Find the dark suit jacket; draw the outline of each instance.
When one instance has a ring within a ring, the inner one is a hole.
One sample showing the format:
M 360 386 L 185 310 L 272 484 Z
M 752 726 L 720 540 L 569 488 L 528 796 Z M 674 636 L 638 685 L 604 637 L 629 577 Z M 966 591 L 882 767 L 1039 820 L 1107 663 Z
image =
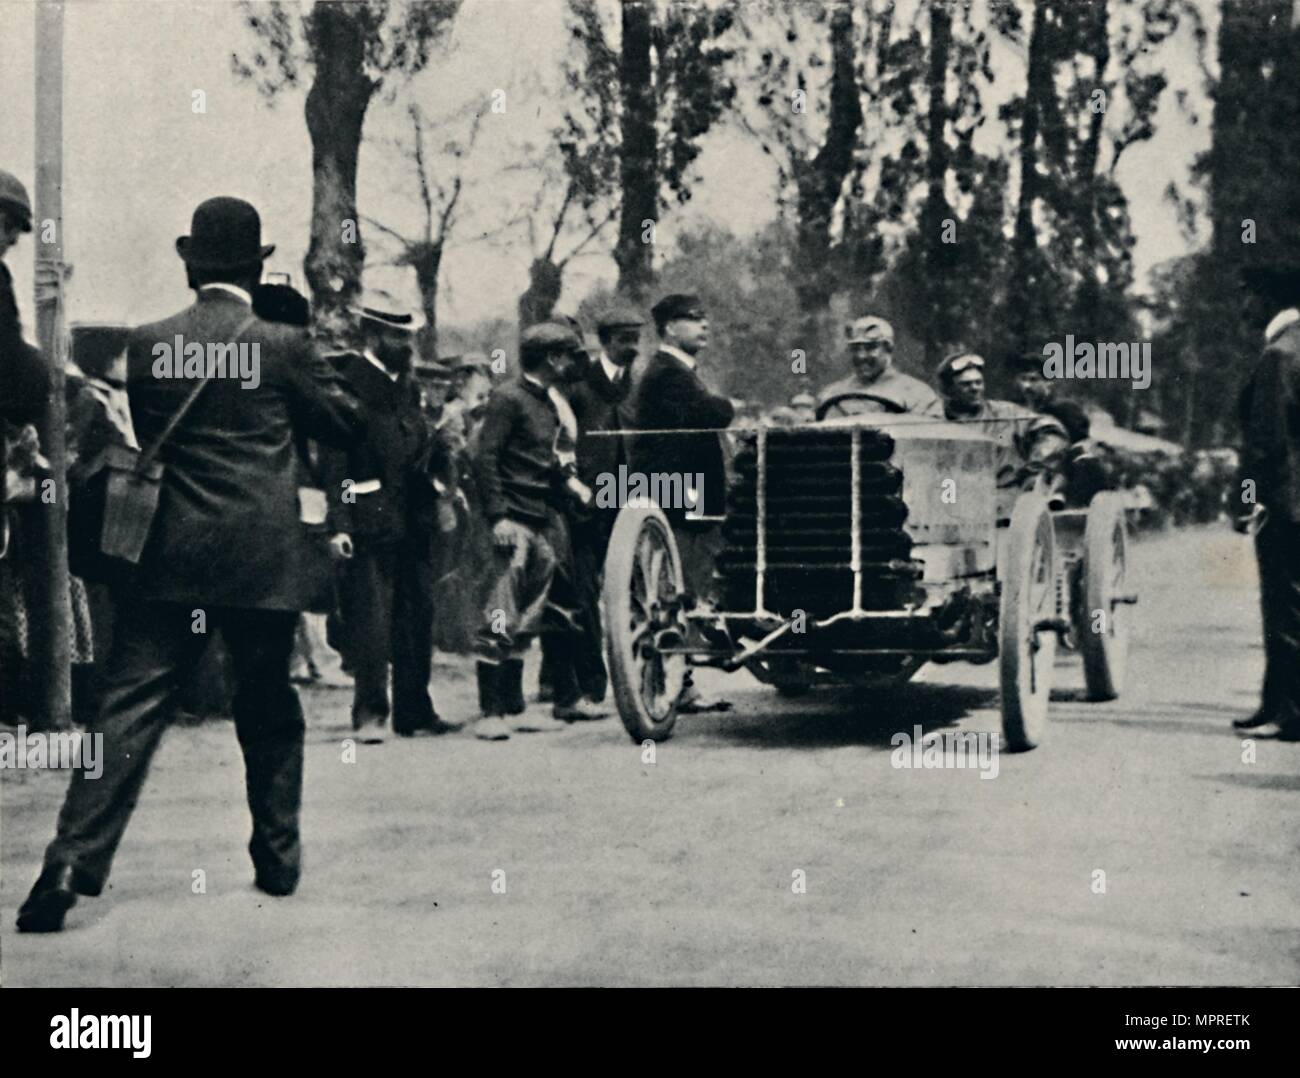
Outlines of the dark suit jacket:
M 158 511 L 140 563 L 138 598 L 250 609 L 302 610 L 312 601 L 308 584 L 324 551 L 299 521 L 295 432 L 339 445 L 349 444 L 361 425 L 355 402 L 299 328 L 253 320 L 240 339 L 259 346 L 260 385 L 248 389 L 236 378 L 212 378 L 160 453 L 164 476 Z M 194 379 L 154 377 L 155 344 L 173 345 L 177 334 L 186 342 L 224 344 L 251 310 L 235 295 L 215 290 L 202 292 L 194 305 L 167 319 L 134 330 L 128 348 L 128 393 L 135 430 L 142 447 L 150 446 L 193 385 Z
M 342 532 L 374 542 L 392 544 L 402 537 L 417 503 L 431 491 L 424 479 L 431 442 L 429 430 L 422 416 L 416 389 L 407 378 L 393 379 L 358 352 L 330 357 L 359 400 L 366 425 L 365 435 L 346 451 L 326 451 L 321 454 L 328 504 L 328 522 L 332 532 Z M 372 493 L 354 493 L 352 502 L 343 499 L 344 481 L 351 479 L 353 486 L 378 480 L 380 488 Z
M 725 429 L 733 419 L 734 409 L 728 399 L 710 392 L 696 373 L 674 356 L 661 351 L 652 358 L 640 383 L 635 406 L 636 427 L 643 430 L 697 430 L 701 433 L 636 436 L 631 455 L 633 469 L 648 475 L 657 472 L 679 473 L 685 476 L 702 473 L 704 485 L 703 509 L 706 515 L 720 515 L 724 512 L 726 479 L 724 452 L 720 435 L 707 432 Z
M 1254 479 L 1259 503 L 1293 522 L 1300 522 L 1300 323 L 1292 323 L 1267 344 L 1243 392 L 1240 404 L 1243 440 L 1240 479 Z M 1233 499 L 1240 499 L 1240 487 Z
M 42 354 L 23 339 L 16 300 L 8 268 L 0 261 L 0 420 L 19 425 L 39 423 L 44 413 L 49 387 L 49 373 Z M 4 439 L 0 436 L 0 483 L 6 463 Z
M 626 368 L 617 383 L 610 381 L 598 359 L 593 359 L 584 374 L 584 379 L 569 391 L 568 397 L 578 423 L 577 465 L 580 478 L 589 486 L 594 487 L 600 474 L 616 474 L 619 465 L 627 463 L 627 447 L 624 437 L 592 436 L 593 432 L 628 430 L 634 426 L 631 391 L 633 382 L 631 370 Z

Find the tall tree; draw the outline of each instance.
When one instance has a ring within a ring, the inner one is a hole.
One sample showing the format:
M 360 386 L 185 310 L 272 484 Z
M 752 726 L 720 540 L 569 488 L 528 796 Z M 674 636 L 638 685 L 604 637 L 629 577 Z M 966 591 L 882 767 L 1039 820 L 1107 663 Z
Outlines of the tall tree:
M 736 90 L 725 68 L 734 51 L 718 41 L 731 29 L 735 14 L 735 0 L 711 8 L 679 0 L 619 0 L 620 43 L 617 51 L 611 48 L 597 0 L 569 0 L 574 38 L 589 60 L 591 92 L 602 93 L 598 79 L 611 77 L 618 102 L 619 190 L 619 230 L 614 255 L 619 271 L 619 290 L 633 299 L 644 300 L 653 281 L 653 247 L 656 225 L 669 201 L 688 201 L 693 177 L 689 169 L 700 152 L 700 141 L 731 103 Z
M 477 139 L 483 116 L 481 106 L 471 112 L 463 138 L 454 133 L 431 147 L 428 140 L 435 133 L 445 136 L 453 122 L 445 117 L 432 123 L 425 118 L 419 105 L 411 101 L 407 107 L 410 134 L 397 142 L 396 152 L 405 162 L 415 182 L 421 209 L 421 228 L 416 234 L 405 233 L 369 215 L 362 215 L 365 222 L 396 242 L 398 251 L 388 264 L 411 268 L 415 274 L 424 322 L 416 341 L 421 355 L 431 360 L 438 355 L 438 297 L 440 272 L 443 255 L 451 235 L 464 184 L 464 165 Z
M 1201 30 L 1199 16 L 1188 0 L 1102 0 L 1084 5 L 1055 0 L 1034 0 L 1024 93 L 1004 107 L 1002 114 L 1018 141 L 1020 173 L 1005 320 L 1005 343 L 1008 348 L 1036 347 L 1069 331 L 1107 340 L 1130 340 L 1136 331 L 1131 291 L 1133 241 L 1127 202 L 1114 174 L 1129 147 L 1153 137 L 1154 120 L 1167 80 L 1159 65 L 1159 46 L 1175 33 L 1185 18 Z M 1007 15 L 996 24 L 1005 37 L 1019 44 L 1023 32 L 1018 17 Z
M 304 83 L 310 70 L 311 84 L 305 100 L 305 117 L 312 144 L 313 199 L 310 244 L 303 268 L 326 332 L 342 337 L 347 330 L 344 313 L 360 292 L 365 255 L 358 219 L 356 197 L 358 160 L 366 112 L 375 96 L 389 86 L 421 71 L 429 62 L 432 47 L 447 35 L 461 0 L 337 0 L 306 6 L 274 1 L 244 4 L 244 19 L 256 42 L 247 58 L 232 53 L 232 67 L 239 77 L 251 80 L 269 100 Z
M 1196 398 L 1188 407 L 1194 440 L 1215 443 L 1236 434 L 1222 407 L 1239 389 L 1243 361 L 1259 350 L 1259 329 L 1270 312 L 1242 289 L 1242 269 L 1277 258 L 1294 260 L 1300 247 L 1300 32 L 1291 0 L 1265 0 L 1245 5 L 1224 0 L 1219 13 L 1217 82 L 1212 86 L 1213 119 L 1211 148 L 1197 161 L 1195 176 L 1206 188 L 1212 237 L 1209 248 L 1198 257 L 1180 314 L 1180 328 L 1187 327 L 1195 363 Z

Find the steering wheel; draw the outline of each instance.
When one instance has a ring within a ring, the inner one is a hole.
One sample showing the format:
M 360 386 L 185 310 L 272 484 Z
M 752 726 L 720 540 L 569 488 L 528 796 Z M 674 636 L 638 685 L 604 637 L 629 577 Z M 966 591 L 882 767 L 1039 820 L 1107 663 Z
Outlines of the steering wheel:
M 892 399 L 867 391 L 847 391 L 828 398 L 816 407 L 815 420 L 820 421 L 825 418 L 827 411 L 847 400 L 862 400 L 871 401 L 882 405 L 886 413 L 895 414 L 903 414 L 907 412 L 907 408 Z

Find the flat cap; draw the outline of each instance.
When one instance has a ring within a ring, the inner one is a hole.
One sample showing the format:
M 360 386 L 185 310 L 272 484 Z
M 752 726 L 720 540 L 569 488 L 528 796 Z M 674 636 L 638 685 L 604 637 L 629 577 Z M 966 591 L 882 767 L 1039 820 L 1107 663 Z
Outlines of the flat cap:
M 894 332 L 890 323 L 883 318 L 876 316 L 866 316 L 854 320 L 846 326 L 846 334 L 848 343 L 871 343 L 879 341 L 894 343 Z
M 462 355 L 450 357 L 448 362 L 452 364 L 457 371 L 466 372 L 477 370 L 491 370 L 491 361 L 487 355 L 481 352 L 469 352 Z
M 705 317 L 705 310 L 701 299 L 695 294 L 673 293 L 665 296 L 658 301 L 650 311 L 657 325 L 664 325 L 676 319 L 699 319 Z
M 1010 358 L 1009 365 L 1016 370 L 1022 372 L 1033 370 L 1042 372 L 1046 356 L 1042 348 L 1031 347 Z
M 12 174 L 6 171 L 0 170 L 0 206 L 16 213 L 20 230 L 26 232 L 32 232 L 32 211 L 30 199 L 24 185 Z
M 639 328 L 645 324 L 645 320 L 637 310 L 627 305 L 618 305 L 602 311 L 596 319 L 596 327 L 598 332 L 603 333 L 622 328 Z
M 555 348 L 578 349 L 582 346 L 579 338 L 569 326 L 555 321 L 534 324 L 524 330 L 520 337 L 520 350 L 547 350 Z
M 812 393 L 804 391 L 793 396 L 790 400 L 789 405 L 794 408 L 815 408 L 816 404 L 816 399 Z

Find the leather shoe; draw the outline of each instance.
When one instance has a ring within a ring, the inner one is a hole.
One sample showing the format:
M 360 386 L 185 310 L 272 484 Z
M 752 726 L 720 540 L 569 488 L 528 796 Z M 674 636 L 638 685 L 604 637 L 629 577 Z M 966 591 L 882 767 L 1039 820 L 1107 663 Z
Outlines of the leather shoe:
M 78 895 L 89 897 L 98 897 L 102 893 L 104 882 L 92 876 L 79 868 L 74 867 L 71 879 L 72 886 Z
M 292 895 L 296 889 L 298 881 L 296 877 L 278 876 L 272 873 L 264 873 L 258 872 L 255 877 L 255 886 L 266 894 L 278 897 L 286 897 Z
M 570 723 L 575 722 L 600 720 L 608 717 L 609 712 L 596 703 L 585 698 L 581 698 L 568 705 L 555 705 L 552 712 L 554 719 Z
M 731 711 L 733 707 L 731 702 L 721 698 L 712 698 L 704 696 L 693 684 L 687 684 L 682 694 L 679 698 L 677 709 L 680 714 L 696 714 L 710 712 L 722 712 Z
M 1235 729 L 1241 730 L 1254 729 L 1268 724 L 1274 720 L 1262 709 L 1250 716 L 1233 720 L 1232 725 Z
M 43 869 L 17 916 L 17 927 L 20 932 L 57 932 L 62 930 L 66 913 L 77 902 L 77 892 L 74 886 L 74 869 L 68 864 L 51 864 Z
M 445 721 L 436 715 L 431 722 L 408 729 L 395 729 L 394 733 L 399 737 L 434 736 L 457 732 L 462 729 L 462 725 Z

